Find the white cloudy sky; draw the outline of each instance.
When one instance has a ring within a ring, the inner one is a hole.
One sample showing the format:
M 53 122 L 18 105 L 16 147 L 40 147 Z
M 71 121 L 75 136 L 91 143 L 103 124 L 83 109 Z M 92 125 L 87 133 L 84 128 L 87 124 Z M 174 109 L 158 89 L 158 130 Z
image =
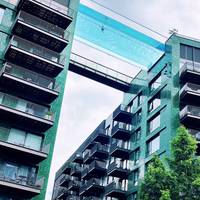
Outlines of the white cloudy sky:
M 51 195 L 55 173 L 67 159 L 78 147 L 103 119 L 107 118 L 117 105 L 122 101 L 122 93 L 103 85 L 71 73 L 69 73 L 68 76 L 62 111 L 60 121 L 53 159 L 46 200 L 51 200 Z M 180 34 L 186 35 L 191 37 L 200 38 L 200 1 L 188 0 L 122 0 L 95 0 L 100 3 L 122 14 L 158 31 L 167 36 L 169 29 L 176 28 Z M 131 26 L 133 25 L 133 23 L 101 8 L 88 0 L 82 0 L 82 2 L 109 15 L 114 17 Z M 112 66 L 117 65 L 119 66 L 122 61 L 118 61 L 114 58 L 110 59 Z M 105 62 L 109 55 L 102 55 L 96 58 Z M 76 49 L 76 42 L 74 45 L 74 49 Z M 91 49 L 89 56 L 92 56 Z M 131 72 L 135 72 L 134 68 Z M 99 59 L 103 56 L 104 59 Z

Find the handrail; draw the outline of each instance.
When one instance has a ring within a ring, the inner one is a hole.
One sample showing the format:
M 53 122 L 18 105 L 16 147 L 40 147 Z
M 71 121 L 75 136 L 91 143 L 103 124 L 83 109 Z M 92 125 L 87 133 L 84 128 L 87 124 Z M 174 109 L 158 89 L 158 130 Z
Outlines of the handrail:
M 90 69 L 94 70 L 103 74 L 106 76 L 108 76 L 114 78 L 119 81 L 128 84 L 130 84 L 133 79 L 134 78 L 130 76 L 115 70 L 105 66 L 101 64 L 91 60 L 87 58 L 77 54 L 73 52 L 72 52 L 70 57 L 71 61 L 72 62 L 80 64 Z

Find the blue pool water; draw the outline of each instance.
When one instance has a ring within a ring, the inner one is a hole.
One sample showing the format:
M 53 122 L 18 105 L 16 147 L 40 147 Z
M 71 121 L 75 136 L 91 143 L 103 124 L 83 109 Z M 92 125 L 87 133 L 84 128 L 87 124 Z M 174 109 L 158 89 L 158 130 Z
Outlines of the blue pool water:
M 75 36 L 81 38 L 90 43 L 92 43 L 97 46 L 120 56 L 124 58 L 137 63 L 146 67 L 150 67 L 163 53 L 165 50 L 165 45 L 162 43 L 152 38 L 117 21 L 98 12 L 83 5 L 80 5 L 77 21 L 77 24 L 75 32 Z

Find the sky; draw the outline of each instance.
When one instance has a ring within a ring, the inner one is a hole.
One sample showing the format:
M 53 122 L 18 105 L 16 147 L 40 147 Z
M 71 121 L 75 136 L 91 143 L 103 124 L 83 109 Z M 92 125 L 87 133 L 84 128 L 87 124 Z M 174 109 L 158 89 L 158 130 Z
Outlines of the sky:
M 45 200 L 50 200 L 52 192 L 55 173 L 69 157 L 80 145 L 98 125 L 102 120 L 107 118 L 120 103 L 123 97 L 121 92 L 118 91 L 101 84 L 75 74 L 69 72 L 68 74 L 62 109 L 54 152 L 46 198 Z M 168 37 L 169 37 L 169 30 L 174 28 L 178 30 L 178 33 L 184 35 L 200 39 L 200 21 L 199 19 L 200 1 L 182 0 L 113 0 L 94 0 L 130 18 L 155 30 Z M 137 27 L 134 23 L 126 19 L 108 11 L 100 7 L 89 0 L 81 0 L 81 2 L 87 5 L 113 17 L 130 26 Z M 130 70 L 130 66 L 127 62 L 122 65 L 122 61 L 115 58 L 110 59 L 108 54 L 99 54 L 95 53 L 96 59 L 104 64 L 109 59 L 111 66 L 127 66 Z M 89 57 L 94 56 L 94 53 L 92 49 L 84 46 L 78 50 L 83 52 L 81 53 L 88 53 Z M 77 49 L 76 40 L 73 45 L 73 50 Z M 134 75 L 137 71 L 134 67 L 131 71 Z M 121 69 L 127 72 L 127 68 Z

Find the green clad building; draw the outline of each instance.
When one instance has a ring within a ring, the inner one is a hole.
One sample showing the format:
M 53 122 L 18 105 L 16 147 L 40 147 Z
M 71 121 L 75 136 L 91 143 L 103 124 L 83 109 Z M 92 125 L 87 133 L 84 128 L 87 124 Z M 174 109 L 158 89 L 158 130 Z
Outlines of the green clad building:
M 147 167 L 152 158 L 152 154 L 158 154 L 161 159 L 170 155 L 170 142 L 176 133 L 176 129 L 182 124 L 186 126 L 194 137 L 200 142 L 200 95 L 200 41 L 175 34 L 174 34 L 165 42 L 165 53 L 146 71 L 140 71 L 136 77 L 132 80 L 129 90 L 124 92 L 124 99 L 122 103 L 107 119 L 102 122 L 74 153 L 59 170 L 56 175 L 52 200 L 105 200 L 113 200 L 117 199 L 128 200 L 136 200 L 139 181 L 143 178 Z M 200 143 L 197 149 L 197 155 L 200 155 Z
M 45 196 L 57 129 L 69 61 L 79 0 L 1 0 L 0 3 L 0 104 L 0 200 L 26 200 L 30 199 L 39 200 L 44 200 Z

